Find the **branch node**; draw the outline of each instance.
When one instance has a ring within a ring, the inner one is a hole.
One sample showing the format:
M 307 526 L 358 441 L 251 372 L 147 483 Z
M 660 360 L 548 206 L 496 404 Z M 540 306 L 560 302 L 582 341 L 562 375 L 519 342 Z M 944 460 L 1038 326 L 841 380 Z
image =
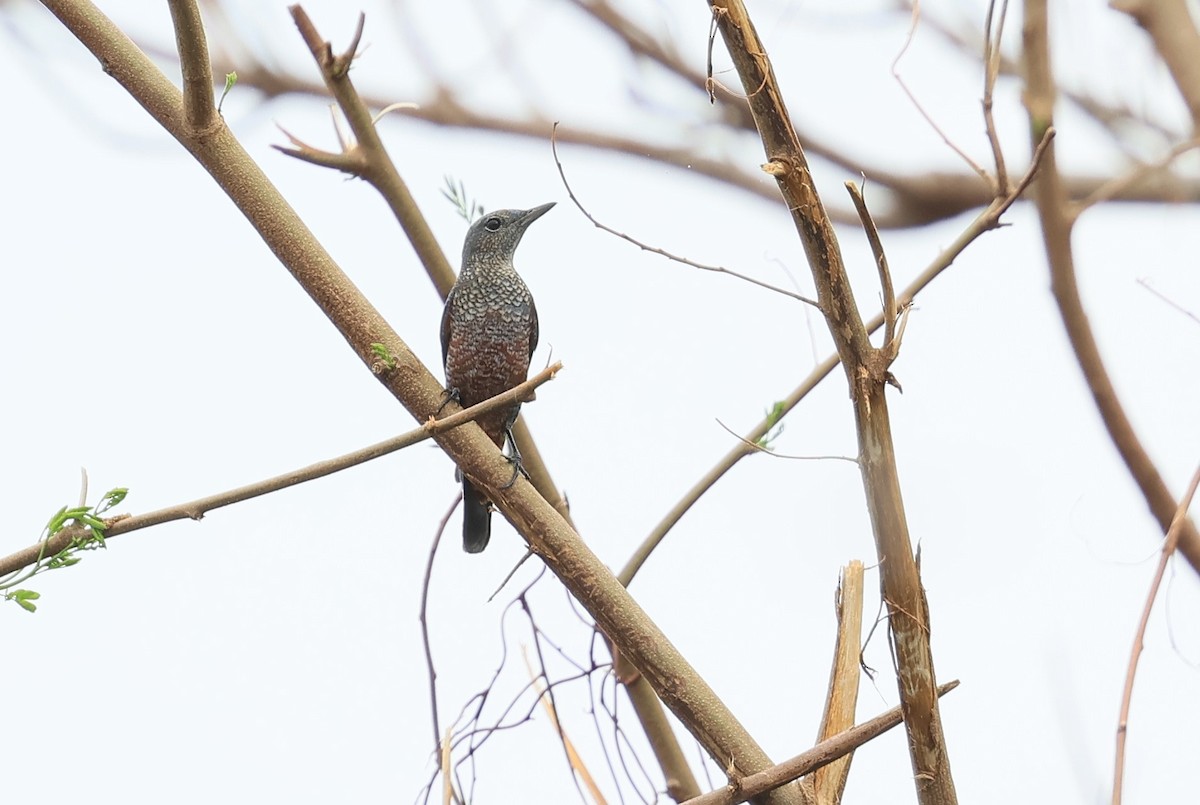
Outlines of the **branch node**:
M 786 162 L 779 160 L 773 160 L 761 165 L 761 169 L 766 173 L 777 178 L 785 176 L 790 172 L 790 167 Z

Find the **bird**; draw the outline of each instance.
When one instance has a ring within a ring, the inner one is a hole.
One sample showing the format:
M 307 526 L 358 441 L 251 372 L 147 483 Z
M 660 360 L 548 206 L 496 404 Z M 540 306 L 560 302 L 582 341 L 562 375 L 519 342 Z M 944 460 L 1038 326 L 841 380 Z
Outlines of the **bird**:
M 454 399 L 464 408 L 483 402 L 524 382 L 539 338 L 538 316 L 533 297 L 514 267 L 514 254 L 528 227 L 554 206 L 553 202 L 525 210 L 507 209 L 483 214 L 470 227 L 465 238 L 461 271 L 446 299 L 441 325 L 441 341 L 448 399 Z M 468 554 L 484 551 L 490 539 L 491 501 L 462 473 L 463 499 L 463 547 Z M 499 448 L 504 449 L 506 439 L 511 445 L 515 479 L 521 460 L 511 430 L 519 414 L 520 402 L 511 406 L 479 417 L 476 422 Z

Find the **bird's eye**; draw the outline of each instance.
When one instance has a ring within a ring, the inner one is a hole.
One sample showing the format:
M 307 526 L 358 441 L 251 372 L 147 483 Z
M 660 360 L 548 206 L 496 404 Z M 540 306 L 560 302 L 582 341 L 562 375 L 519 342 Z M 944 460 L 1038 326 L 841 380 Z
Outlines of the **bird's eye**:
M 487 230 L 493 232 L 497 231 L 501 228 L 502 222 L 500 218 L 496 217 L 491 217 L 486 221 L 484 225 Z

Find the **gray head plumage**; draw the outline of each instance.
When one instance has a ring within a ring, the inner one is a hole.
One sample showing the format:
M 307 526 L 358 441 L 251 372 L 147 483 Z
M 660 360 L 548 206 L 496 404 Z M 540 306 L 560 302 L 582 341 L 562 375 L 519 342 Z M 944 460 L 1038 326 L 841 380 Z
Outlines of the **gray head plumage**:
M 487 213 L 473 223 L 469 229 L 464 242 L 463 261 L 464 268 L 470 264 L 511 264 L 516 249 L 529 225 L 552 208 L 556 204 L 552 202 L 527 210 L 506 209 Z

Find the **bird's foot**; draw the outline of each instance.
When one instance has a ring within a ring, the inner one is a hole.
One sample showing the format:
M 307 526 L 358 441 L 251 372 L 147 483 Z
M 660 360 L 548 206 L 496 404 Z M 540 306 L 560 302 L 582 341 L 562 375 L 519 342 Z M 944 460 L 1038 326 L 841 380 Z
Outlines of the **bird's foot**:
M 512 422 L 505 426 L 505 434 L 512 451 L 511 455 L 506 454 L 505 456 L 513 465 L 513 474 L 509 481 L 500 488 L 507 489 L 511 487 L 515 484 L 518 473 L 524 476 L 527 480 L 531 480 L 530 475 L 523 465 L 521 455 L 512 432 Z
M 435 417 L 440 415 L 446 406 L 452 401 L 461 406 L 461 399 L 459 390 L 456 388 L 448 388 L 443 391 L 443 401 L 435 413 Z
M 506 489 L 510 488 L 515 484 L 518 474 L 523 475 L 527 480 L 531 480 L 531 476 L 524 466 L 519 455 L 513 456 L 505 456 L 513 466 L 513 472 L 509 481 L 500 487 L 500 489 Z

